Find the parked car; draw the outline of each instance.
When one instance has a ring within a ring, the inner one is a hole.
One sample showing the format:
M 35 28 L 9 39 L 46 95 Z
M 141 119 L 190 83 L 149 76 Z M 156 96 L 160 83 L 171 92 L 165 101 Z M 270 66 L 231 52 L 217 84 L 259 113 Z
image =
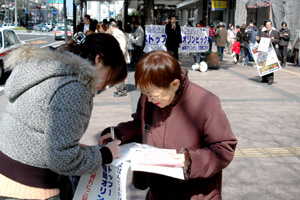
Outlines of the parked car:
M 45 31 L 49 32 L 51 30 L 44 24 L 37 24 L 39 25 L 35 25 L 33 29 L 36 31 L 40 31 L 45 32 Z
M 8 71 L 11 69 L 6 68 L 5 65 L 4 61 L 7 54 L 13 50 L 25 45 L 25 42 L 21 41 L 13 30 L 8 28 L 0 28 L 0 80 L 3 74 L 3 73 Z
M 54 36 L 55 40 L 61 39 L 65 39 L 65 27 L 63 26 L 57 26 L 55 33 L 54 32 L 55 38 Z M 68 39 L 69 38 L 73 37 L 72 36 L 72 32 L 70 27 L 68 25 L 67 30 Z
M 53 29 L 54 28 L 53 23 L 41 23 L 46 26 L 50 29 L 51 32 Z
M 4 28 L 15 28 L 16 27 L 15 24 L 11 23 L 5 23 L 1 26 Z

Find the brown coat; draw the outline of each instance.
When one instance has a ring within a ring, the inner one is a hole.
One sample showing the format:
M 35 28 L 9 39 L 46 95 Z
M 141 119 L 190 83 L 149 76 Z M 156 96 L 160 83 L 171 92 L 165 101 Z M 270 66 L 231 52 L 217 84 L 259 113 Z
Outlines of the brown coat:
M 224 47 L 226 46 L 227 36 L 227 30 L 224 28 L 218 28 L 216 32 L 216 38 L 217 36 L 216 44 L 217 46 Z
M 162 200 L 170 199 L 174 200 L 197 199 L 221 199 L 222 169 L 228 166 L 233 158 L 237 140 L 233 134 L 228 120 L 222 108 L 218 97 L 199 86 L 189 81 L 185 71 L 185 82 L 177 94 L 170 106 L 162 109 L 154 105 L 153 110 L 153 117 L 151 127 L 149 133 L 142 132 L 145 121 L 145 105 L 150 104 L 147 100 L 146 96 L 142 94 L 139 100 L 137 111 L 133 116 L 134 120 L 129 122 L 119 124 L 117 128 L 123 133 L 125 142 L 133 141 L 145 143 L 159 148 L 174 149 L 178 151 L 183 148 L 187 149 L 191 161 L 189 177 L 184 181 L 156 174 L 149 174 L 149 182 L 150 188 L 149 195 L 149 199 Z

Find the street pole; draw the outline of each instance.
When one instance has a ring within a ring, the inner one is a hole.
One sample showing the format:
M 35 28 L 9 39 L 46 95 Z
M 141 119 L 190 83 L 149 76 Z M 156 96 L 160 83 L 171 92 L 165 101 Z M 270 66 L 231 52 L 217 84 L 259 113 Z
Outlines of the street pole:
M 17 0 L 15 0 L 15 26 L 17 26 Z
M 300 43 L 299 41 L 298 54 L 298 66 L 300 66 Z M 299 39 L 300 37 L 300 32 L 298 32 L 298 36 L 297 39 Z M 297 40 L 296 39 L 296 41 L 297 41 Z
M 63 0 L 63 7 L 64 17 L 64 21 L 65 35 L 65 41 L 69 40 L 68 39 L 67 28 L 67 13 L 66 4 L 66 0 Z
M 5 1 L 5 20 L 4 20 L 6 24 L 7 13 L 6 9 L 7 10 L 6 4 L 6 0 Z

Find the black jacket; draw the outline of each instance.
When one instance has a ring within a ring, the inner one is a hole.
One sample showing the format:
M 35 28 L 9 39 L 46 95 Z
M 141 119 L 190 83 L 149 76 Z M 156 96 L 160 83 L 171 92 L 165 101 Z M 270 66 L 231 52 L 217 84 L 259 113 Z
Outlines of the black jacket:
M 278 44 L 279 44 L 279 38 L 280 40 L 279 36 L 279 32 L 275 30 L 272 30 L 272 31 L 269 37 L 270 38 L 274 37 L 274 41 L 272 43 L 275 49 L 275 45 Z M 260 38 L 263 37 L 268 37 L 267 30 L 266 31 L 262 31 L 260 34 Z
M 94 32 L 95 32 L 97 23 L 95 21 L 91 21 L 89 28 L 89 30 L 93 31 Z M 80 23 L 77 27 L 76 32 L 83 32 L 84 30 L 84 23 Z
M 281 30 L 280 28 L 279 35 L 283 35 L 283 37 L 280 37 L 279 45 L 282 46 L 288 46 L 288 45 L 290 38 L 291 34 L 289 29 L 288 28 L 284 29 L 282 28 Z
M 167 36 L 166 42 L 166 46 L 173 47 L 175 46 L 178 47 L 180 46 L 178 45 L 182 43 L 182 39 L 180 26 L 176 21 L 176 25 L 175 30 L 171 28 L 172 26 L 170 22 L 166 25 L 165 31 Z

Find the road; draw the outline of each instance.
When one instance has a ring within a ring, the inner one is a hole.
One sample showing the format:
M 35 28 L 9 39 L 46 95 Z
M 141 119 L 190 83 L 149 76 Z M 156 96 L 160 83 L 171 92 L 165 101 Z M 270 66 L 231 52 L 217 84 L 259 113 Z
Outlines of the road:
M 27 45 L 38 46 L 41 48 L 50 47 L 48 46 L 57 47 L 65 42 L 63 41 L 65 40 L 59 40 L 57 42 L 54 38 L 54 31 L 48 32 L 33 31 L 29 33 L 28 33 L 25 31 L 15 31 L 21 41 L 24 41 Z M 5 78 L 1 80 L 0 85 L 0 95 L 4 94 L 3 93 L 3 89 L 5 81 L 6 77 L 7 79 L 8 74 L 5 74 L 4 77 Z

